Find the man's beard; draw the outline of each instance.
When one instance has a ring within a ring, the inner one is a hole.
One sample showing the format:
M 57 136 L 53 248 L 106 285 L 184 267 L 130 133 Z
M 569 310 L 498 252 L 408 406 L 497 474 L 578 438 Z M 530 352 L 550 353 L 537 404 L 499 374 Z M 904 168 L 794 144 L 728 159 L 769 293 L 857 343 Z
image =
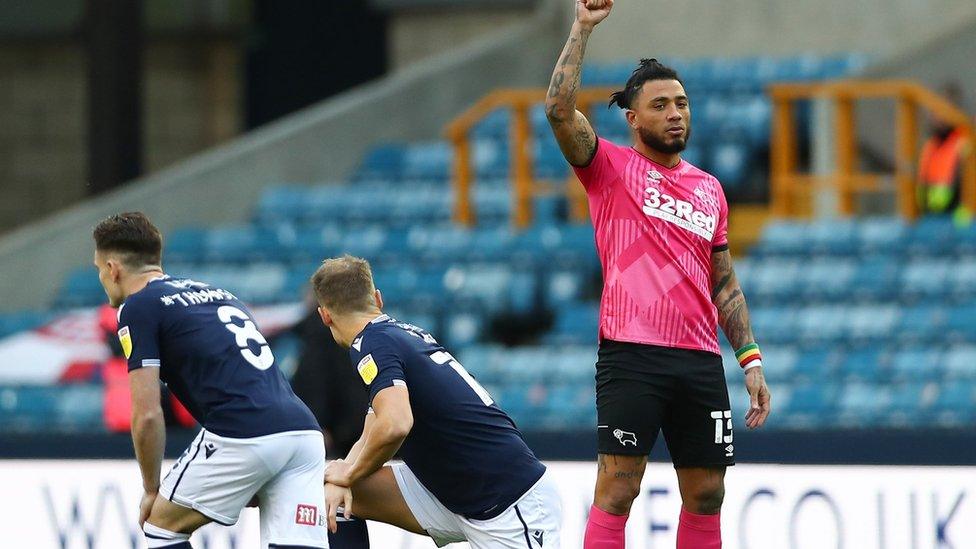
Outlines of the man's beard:
M 681 152 L 686 149 L 687 142 L 690 137 L 690 126 L 685 129 L 683 137 L 676 138 L 669 143 L 658 137 L 649 130 L 643 127 L 638 128 L 639 139 L 647 146 L 652 149 L 664 154 L 676 154 Z

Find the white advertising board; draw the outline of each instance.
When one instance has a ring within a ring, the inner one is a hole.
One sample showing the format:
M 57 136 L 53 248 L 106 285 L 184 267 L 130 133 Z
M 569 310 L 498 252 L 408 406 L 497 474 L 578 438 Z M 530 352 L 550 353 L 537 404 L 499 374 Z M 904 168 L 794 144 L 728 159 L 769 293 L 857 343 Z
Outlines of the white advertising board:
M 740 465 L 730 468 L 726 480 L 727 492 L 722 516 L 724 549 L 962 549 L 976 546 L 976 468 Z M 141 483 L 135 461 L 7 461 L 0 461 L 0 516 L 1 546 L 46 549 L 122 549 L 146 547 L 136 522 Z M 672 468 L 663 464 L 650 464 L 644 478 L 641 495 L 635 503 L 627 529 L 628 549 L 673 549 L 680 500 Z M 549 463 L 563 496 L 563 548 L 580 549 L 586 514 L 590 504 L 596 467 L 594 463 Z M 195 547 L 213 549 L 258 549 L 257 511 L 247 509 L 236 527 L 207 526 L 194 536 Z M 373 549 L 433 548 L 432 541 L 384 525 L 370 524 Z M 450 546 L 464 549 L 466 543 Z

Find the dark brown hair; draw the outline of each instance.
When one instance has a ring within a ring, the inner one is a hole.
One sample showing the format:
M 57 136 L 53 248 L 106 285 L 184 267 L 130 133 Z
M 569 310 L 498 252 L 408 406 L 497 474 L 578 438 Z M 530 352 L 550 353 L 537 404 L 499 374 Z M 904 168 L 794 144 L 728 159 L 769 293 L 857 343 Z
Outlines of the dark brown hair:
M 331 312 L 342 314 L 358 312 L 366 312 L 377 305 L 374 299 L 375 288 L 369 263 L 364 259 L 348 255 L 325 260 L 310 279 L 318 302 Z
M 621 109 L 631 109 L 634 102 L 645 82 L 656 80 L 675 80 L 683 84 L 677 72 L 672 68 L 661 63 L 655 58 L 641 59 L 639 65 L 632 73 L 625 85 L 624 89 L 612 93 L 608 108 L 616 104 Z
M 132 268 L 161 265 L 162 236 L 146 215 L 140 212 L 127 212 L 111 216 L 103 220 L 96 225 L 93 231 L 93 236 L 97 251 L 119 253 L 124 264 Z

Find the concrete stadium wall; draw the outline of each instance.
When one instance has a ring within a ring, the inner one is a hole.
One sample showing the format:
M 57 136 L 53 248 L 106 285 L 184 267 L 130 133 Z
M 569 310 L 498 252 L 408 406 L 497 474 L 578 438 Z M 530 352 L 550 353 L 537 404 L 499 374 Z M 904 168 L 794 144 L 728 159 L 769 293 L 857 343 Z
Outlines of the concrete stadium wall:
M 183 225 L 212 225 L 245 221 L 261 192 L 268 184 L 286 182 L 302 183 L 338 180 L 349 173 L 369 147 L 385 140 L 438 138 L 446 122 L 489 90 L 501 86 L 543 85 L 548 80 L 562 28 L 555 26 L 555 11 L 542 7 L 531 18 L 476 41 L 302 111 L 158 173 L 136 180 L 122 189 L 78 205 L 9 234 L 0 241 L 0 311 L 47 307 L 68 270 L 88 264 L 92 251 L 90 229 L 102 217 L 121 211 L 138 209 L 147 212 L 164 232 Z
M 4 114 L 0 127 L 0 183 L 4 199 L 0 201 L 0 234 L 84 199 L 87 192 L 87 130 L 88 102 L 86 53 L 79 40 L 46 40 L 0 41 L 0 111 Z M 143 169 L 148 174 L 237 135 L 241 100 L 237 85 L 241 59 L 233 45 L 219 40 L 204 40 L 186 44 L 164 39 L 149 39 L 144 56 Z
M 920 44 L 939 36 L 960 21 L 976 15 L 976 2 L 968 0 L 827 0 L 812 2 L 804 0 L 689 0 L 679 2 L 661 3 L 627 0 L 618 0 L 610 17 L 599 27 L 590 41 L 588 56 L 594 60 L 612 60 L 653 56 L 692 56 L 715 55 L 739 56 L 763 54 L 782 55 L 800 52 L 824 53 L 852 51 L 882 55 L 892 54 L 908 45 Z M 564 19 L 571 20 L 572 0 L 561 0 L 564 5 Z

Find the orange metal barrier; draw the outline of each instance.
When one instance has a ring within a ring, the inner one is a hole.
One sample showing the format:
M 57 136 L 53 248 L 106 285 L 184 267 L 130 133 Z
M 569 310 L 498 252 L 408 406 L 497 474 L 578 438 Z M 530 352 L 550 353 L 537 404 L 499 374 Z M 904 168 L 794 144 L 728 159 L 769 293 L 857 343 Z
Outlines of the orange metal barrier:
M 532 105 L 544 102 L 546 90 L 542 88 L 529 89 L 506 89 L 493 91 L 447 125 L 445 132 L 454 149 L 453 181 L 455 188 L 455 205 L 454 218 L 456 222 L 470 226 L 475 224 L 477 217 L 471 194 L 474 183 L 470 131 L 482 119 L 497 108 L 509 108 L 512 114 L 509 145 L 511 154 L 510 178 L 514 186 L 513 223 L 518 229 L 531 225 L 533 215 L 531 198 L 536 195 L 557 192 L 565 192 L 571 206 L 571 217 L 578 221 L 586 220 L 588 215 L 585 194 L 572 171 L 562 188 L 549 182 L 535 181 L 532 171 L 533 160 L 531 154 L 534 138 L 529 119 L 529 110 Z M 605 105 L 614 89 L 608 88 L 588 88 L 579 90 L 577 108 L 586 115 L 593 104 Z
M 965 113 L 937 94 L 912 81 L 875 81 L 846 80 L 825 83 L 777 84 L 769 87 L 773 105 L 771 151 L 771 206 L 775 216 L 793 216 L 801 214 L 805 209 L 803 203 L 815 189 L 826 187 L 837 188 L 840 213 L 847 216 L 855 213 L 855 197 L 857 192 L 882 190 L 882 175 L 862 172 L 857 169 L 857 139 L 855 123 L 855 102 L 862 99 L 893 99 L 896 103 L 896 168 L 894 176 L 899 212 L 908 219 L 915 219 L 919 213 L 916 198 L 917 160 L 919 152 L 918 110 L 922 108 L 954 125 L 965 129 L 971 144 L 976 143 L 973 122 Z M 818 176 L 797 172 L 797 140 L 794 101 L 807 99 L 825 99 L 831 101 L 834 110 L 835 168 L 833 174 Z M 971 212 L 976 212 L 976 155 L 970 153 L 963 168 L 961 199 Z

